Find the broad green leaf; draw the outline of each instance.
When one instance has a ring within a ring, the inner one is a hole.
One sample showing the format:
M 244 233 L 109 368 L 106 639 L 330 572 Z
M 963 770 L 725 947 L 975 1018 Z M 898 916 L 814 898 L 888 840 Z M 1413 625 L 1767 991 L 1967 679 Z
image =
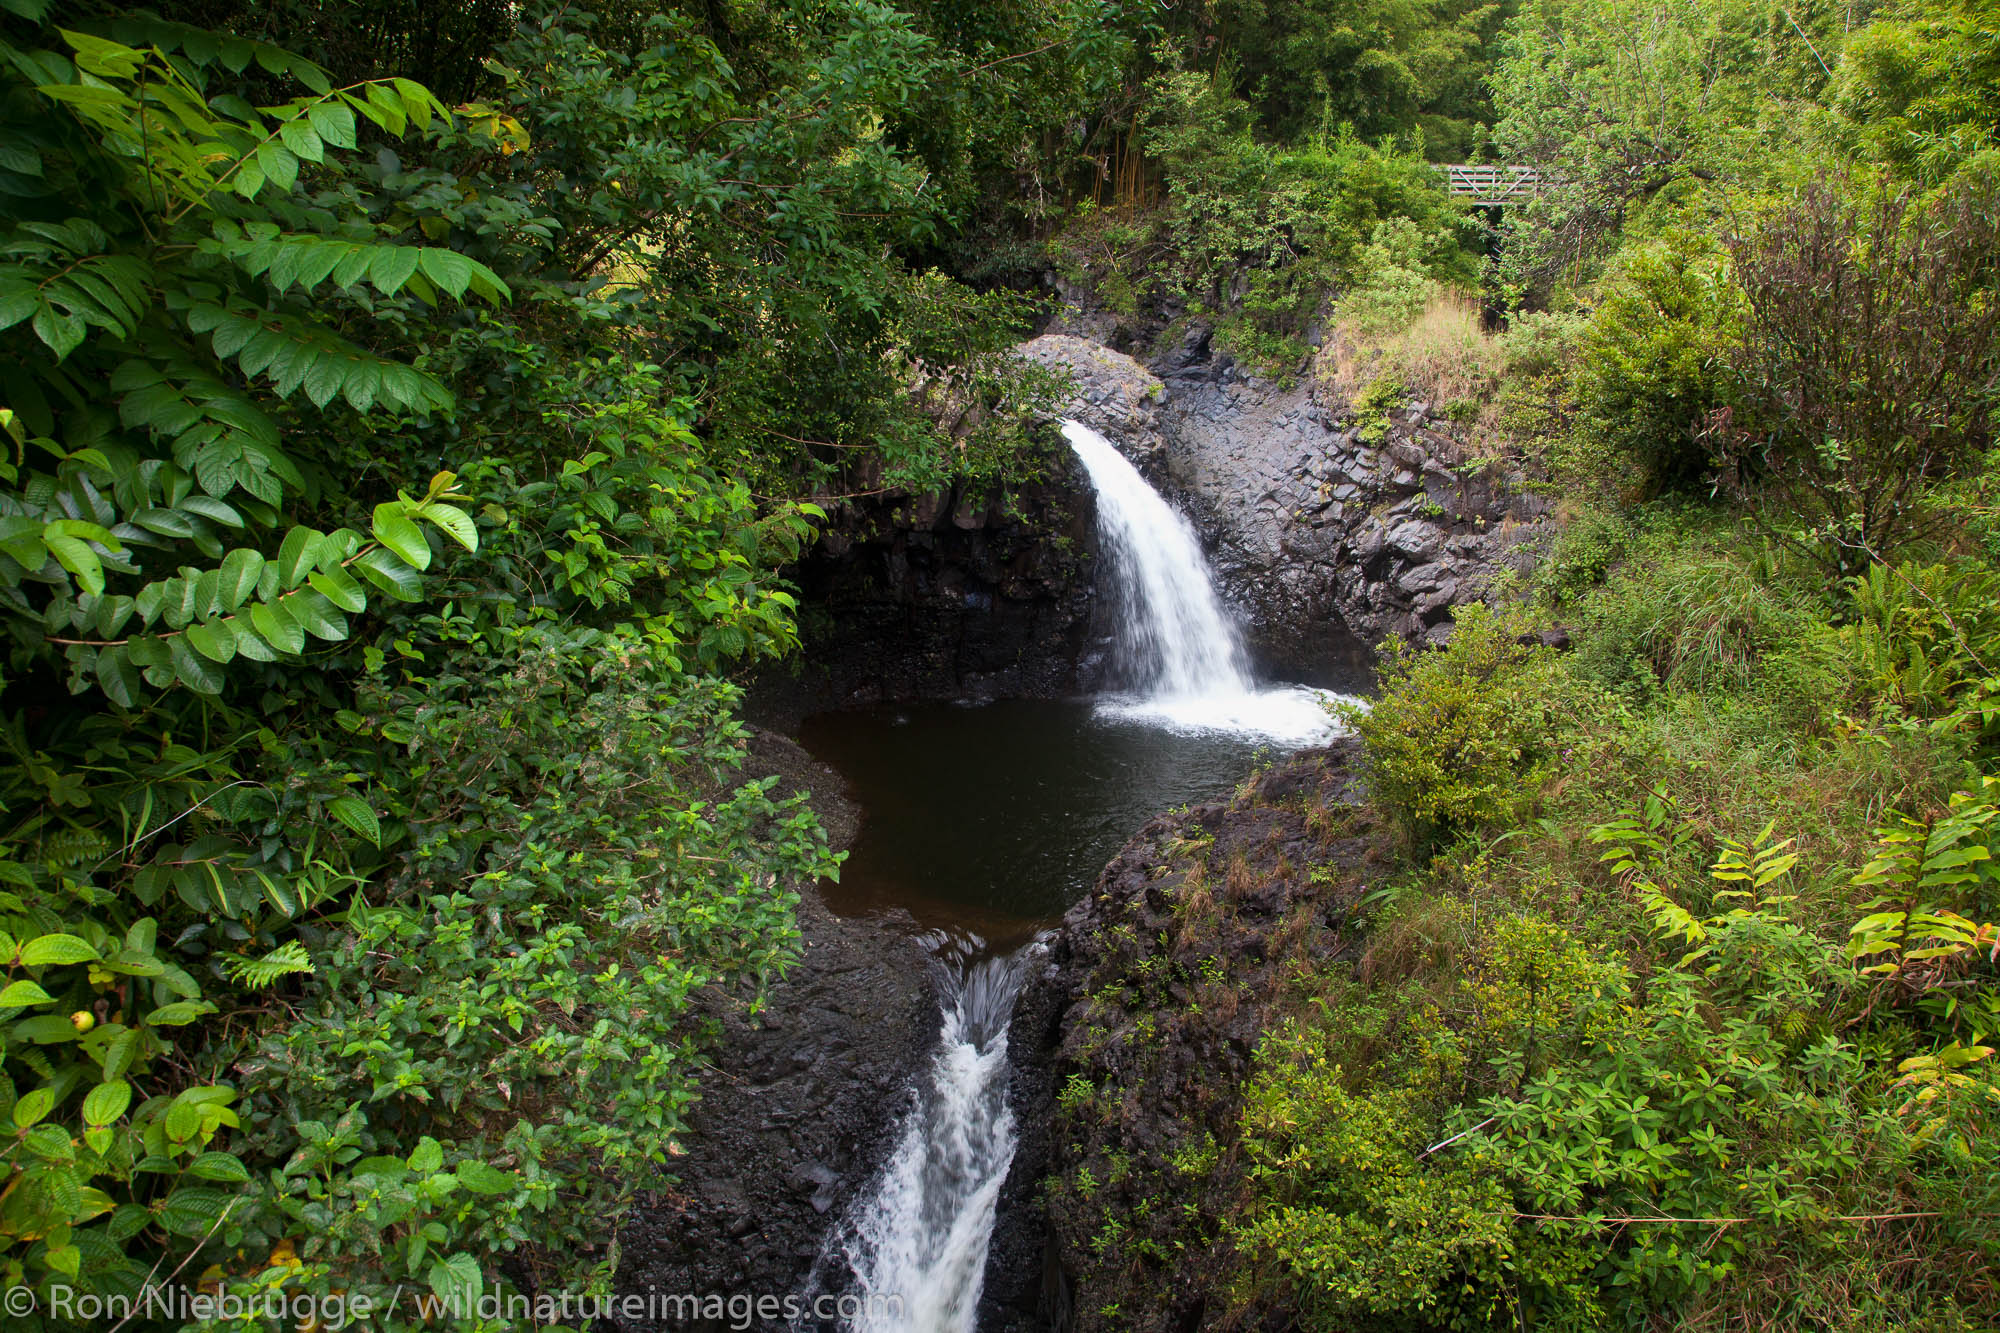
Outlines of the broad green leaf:
M 153 1208 L 154 1215 L 160 1226 L 170 1233 L 186 1237 L 198 1238 L 206 1234 L 231 1206 L 231 1197 L 220 1191 L 204 1187 L 183 1187 Z
M 398 500 L 377 505 L 371 532 L 379 542 L 418 570 L 428 569 L 433 554 L 421 529 L 408 516 L 406 505 Z
M 383 247 L 370 264 L 370 280 L 376 288 L 386 294 L 395 294 L 417 270 L 421 252 L 414 246 Z
M 132 1087 L 120 1078 L 101 1084 L 85 1096 L 82 1109 L 85 1121 L 92 1126 L 105 1126 L 115 1122 L 127 1111 L 132 1099 Z
M 99 951 L 80 938 L 69 934 L 57 933 L 41 936 L 28 941 L 22 946 L 20 961 L 27 966 L 59 966 L 97 960 L 100 956 Z
M 86 322 L 78 315 L 59 313 L 51 305 L 43 304 L 36 312 L 31 322 L 31 328 L 38 338 L 53 351 L 58 362 L 62 361 L 82 343 L 86 334 Z
M 462 298 L 473 277 L 473 267 L 469 260 L 452 250 L 436 248 L 424 248 L 420 254 L 420 270 L 441 288 L 457 298 Z
M 423 577 L 407 563 L 385 548 L 376 546 L 361 554 L 352 566 L 384 593 L 400 601 L 413 602 L 420 600 L 423 592 Z
M 354 113 L 348 106 L 338 101 L 322 100 L 308 106 L 308 117 L 311 125 L 325 143 L 341 149 L 351 149 L 356 146 Z
M 143 52 L 104 38 L 58 28 L 59 32 L 76 53 L 76 62 L 79 69 L 104 79 L 125 79 L 135 75 L 146 57 Z
M 23 979 L 12 982 L 0 991 L 0 1007 L 22 1007 L 33 1004 L 52 1003 L 54 997 L 32 980 Z
M 420 517 L 431 522 L 444 531 L 468 551 L 476 552 L 478 548 L 478 532 L 473 520 L 463 511 L 451 505 L 433 502 L 423 506 L 418 512 Z
M 428 1281 L 433 1291 L 453 1309 L 466 1310 L 474 1309 L 483 1287 L 483 1275 L 476 1259 L 471 1255 L 459 1253 L 434 1259 L 428 1274 Z
M 365 801 L 354 795 L 346 795 L 335 799 L 329 805 L 329 812 L 340 822 L 354 832 L 379 846 L 381 837 L 378 818 L 373 810 Z
M 362 587 L 345 571 L 337 566 L 333 569 L 308 575 L 309 585 L 343 611 L 359 614 L 366 610 L 367 599 Z
M 265 564 L 264 557 L 257 551 L 245 548 L 231 551 L 221 564 L 219 571 L 219 597 L 224 610 L 233 610 L 240 606 L 256 588 Z
M 187 1173 L 196 1178 L 227 1183 L 241 1183 L 249 1179 L 249 1174 L 243 1163 L 234 1155 L 218 1151 L 205 1151 L 193 1159 L 187 1167 Z
M 505 1194 L 515 1188 L 518 1182 L 514 1174 L 498 1169 L 483 1161 L 476 1159 L 469 1159 L 459 1163 L 454 1171 L 462 1185 L 473 1192 L 485 1195 Z
M 140 1047 L 140 1032 L 136 1029 L 128 1029 L 115 1035 L 112 1040 L 105 1048 L 103 1058 L 103 1076 L 108 1080 L 119 1078 L 134 1066 Z
M 22 1128 L 33 1126 L 46 1117 L 53 1110 L 55 1099 L 53 1091 L 46 1088 L 38 1088 L 21 1096 L 13 1109 L 13 1119 L 16 1126 Z
M 65 1015 L 49 1014 L 22 1020 L 14 1024 L 10 1030 L 13 1039 L 43 1045 L 66 1043 L 76 1041 L 81 1035 Z
M 322 639 L 334 642 L 344 640 L 349 633 L 345 620 L 324 596 L 312 589 L 305 589 L 289 595 L 282 603 L 284 612 L 309 632 Z
M 230 627 L 222 622 L 198 622 L 188 626 L 184 633 L 185 637 L 201 654 L 217 664 L 225 664 L 234 659 L 237 651 L 237 639 Z
M 444 1157 L 442 1147 L 436 1139 L 428 1135 L 420 1136 L 418 1146 L 412 1151 L 407 1160 L 408 1167 L 411 1171 L 426 1175 L 437 1172 L 443 1165 Z
M 307 162 L 318 163 L 323 160 L 323 142 L 307 119 L 295 118 L 282 123 L 279 127 L 280 140 L 296 157 Z
M 253 628 L 250 615 L 246 611 L 226 621 L 218 622 L 218 628 L 233 634 L 237 653 L 246 659 L 259 662 L 274 662 L 278 660 L 277 652 Z M 263 603 L 255 603 L 253 607 L 262 608 Z
M 281 583 L 286 590 L 297 588 L 318 561 L 323 537 L 318 531 L 305 527 L 295 527 L 288 532 L 281 545 L 277 562 Z
M 248 616 L 255 631 L 277 651 L 286 654 L 298 654 L 304 650 L 306 639 L 305 630 L 286 612 L 284 600 L 276 603 L 254 603 L 248 609 Z
M 48 550 L 64 568 L 76 578 L 79 586 L 84 592 L 94 595 L 102 594 L 105 587 L 103 571 L 100 558 L 94 549 L 82 540 L 50 531 L 44 533 L 42 541 Z
M 216 1005 L 207 1001 L 176 1001 L 154 1009 L 145 1019 L 151 1026 L 182 1026 L 193 1022 L 205 1015 L 216 1011 Z

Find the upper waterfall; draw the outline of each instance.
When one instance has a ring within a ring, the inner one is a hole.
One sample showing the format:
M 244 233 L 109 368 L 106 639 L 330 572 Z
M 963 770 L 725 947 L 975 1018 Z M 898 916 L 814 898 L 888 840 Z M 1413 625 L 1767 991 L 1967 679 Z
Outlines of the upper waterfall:
M 1098 522 L 1119 592 L 1120 621 L 1117 648 L 1132 695 L 1106 700 L 1105 709 L 1116 714 L 1180 727 L 1260 733 L 1295 744 L 1328 737 L 1335 729 L 1316 691 L 1295 687 L 1258 690 L 1240 636 L 1219 601 L 1192 523 L 1161 496 L 1120 452 L 1098 432 L 1075 421 L 1063 421 L 1062 430 L 1088 474 L 1098 502 Z
M 1139 692 L 1153 696 L 1190 698 L 1246 693 L 1252 686 L 1239 635 L 1221 610 L 1193 525 L 1150 486 L 1132 464 L 1098 432 L 1075 422 L 1064 422 L 1062 430 L 1085 467 L 1097 496 L 1101 531 L 1124 584 L 1120 646 Z

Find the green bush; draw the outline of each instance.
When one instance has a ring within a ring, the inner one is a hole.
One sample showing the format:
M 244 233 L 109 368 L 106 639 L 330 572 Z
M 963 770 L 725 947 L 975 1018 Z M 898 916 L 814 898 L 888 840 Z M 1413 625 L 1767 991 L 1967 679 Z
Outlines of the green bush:
M 1729 403 L 1731 355 L 1742 337 L 1744 303 L 1719 244 L 1705 235 L 1682 232 L 1624 255 L 1607 282 L 1582 338 L 1574 394 L 1590 428 L 1625 455 L 1638 480 L 1627 482 L 1627 493 L 1635 498 L 1659 488 L 1687 488 L 1699 480 L 1711 457 L 1705 439 L 1711 413 Z
M 1437 1121 L 1418 1095 L 1395 1086 L 1356 1093 L 1356 1076 L 1330 1061 L 1313 1031 L 1291 1029 L 1268 1035 L 1258 1051 L 1258 1074 L 1246 1091 L 1241 1116 L 1242 1149 L 1252 1201 L 1228 1235 L 1260 1282 L 1287 1291 L 1306 1328 L 1331 1332 L 1357 1327 L 1477 1327 L 1499 1323 L 1499 1289 L 1508 1271 L 1524 1268 L 1512 1237 L 1507 1192 L 1498 1181 L 1462 1167 L 1425 1171 L 1416 1160 Z
M 1363 334 L 1376 335 L 1401 331 L 1414 322 L 1433 298 L 1436 286 L 1425 270 L 1423 256 L 1428 245 L 1415 223 L 1404 217 L 1378 223 L 1353 263 L 1353 283 L 1340 299 L 1339 313 Z
M 1503 823 L 1527 811 L 1560 754 L 1578 741 L 1584 721 L 1605 702 L 1586 697 L 1553 650 L 1522 644 L 1507 620 L 1480 605 L 1458 608 L 1455 634 L 1444 650 L 1425 653 L 1396 638 L 1387 643 L 1380 669 L 1380 693 L 1371 706 L 1345 708 L 1344 716 L 1366 744 L 1369 787 L 1374 802 L 1397 821 L 1409 844 L 1419 852 L 1480 828 Z

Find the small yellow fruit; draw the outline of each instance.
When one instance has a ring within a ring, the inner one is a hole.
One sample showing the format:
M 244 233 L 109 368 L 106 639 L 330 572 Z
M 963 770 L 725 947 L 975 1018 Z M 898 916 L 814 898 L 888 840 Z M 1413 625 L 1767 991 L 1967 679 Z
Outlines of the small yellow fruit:
M 97 1020 L 94 1014 L 87 1010 L 77 1010 L 69 1017 L 74 1028 L 80 1033 L 88 1033 L 96 1024 Z

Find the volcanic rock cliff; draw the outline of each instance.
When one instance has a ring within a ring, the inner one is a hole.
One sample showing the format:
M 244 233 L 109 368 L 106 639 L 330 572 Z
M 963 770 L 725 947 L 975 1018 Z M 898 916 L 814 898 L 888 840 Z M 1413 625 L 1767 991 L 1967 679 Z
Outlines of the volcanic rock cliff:
M 1268 670 L 1312 677 L 1334 659 L 1360 657 L 1389 634 L 1434 643 L 1449 635 L 1451 606 L 1481 596 L 1499 570 L 1528 564 L 1548 506 L 1504 460 L 1469 459 L 1446 423 L 1422 403 L 1410 403 L 1366 420 L 1329 385 L 1310 376 L 1290 386 L 1245 375 L 1198 330 L 1152 358 L 1152 367 L 1086 339 L 1063 333 L 1044 334 L 1018 349 L 1030 361 L 1067 370 L 1078 387 L 1069 411 L 1113 440 L 1155 483 L 1178 498 L 1201 528 L 1225 599 L 1242 610 L 1249 642 Z

